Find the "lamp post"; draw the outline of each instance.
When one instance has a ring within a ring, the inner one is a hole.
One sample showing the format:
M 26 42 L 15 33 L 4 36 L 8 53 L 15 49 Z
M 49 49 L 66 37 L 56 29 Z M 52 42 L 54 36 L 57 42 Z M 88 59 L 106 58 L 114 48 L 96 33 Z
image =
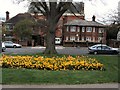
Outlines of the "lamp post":
M 76 41 L 76 47 L 80 46 L 79 45 L 79 34 L 76 34 L 77 40 L 76 39 L 77 43 Z
M 4 42 L 5 40 L 5 38 L 6 34 L 3 34 L 4 41 L 3 39 Z

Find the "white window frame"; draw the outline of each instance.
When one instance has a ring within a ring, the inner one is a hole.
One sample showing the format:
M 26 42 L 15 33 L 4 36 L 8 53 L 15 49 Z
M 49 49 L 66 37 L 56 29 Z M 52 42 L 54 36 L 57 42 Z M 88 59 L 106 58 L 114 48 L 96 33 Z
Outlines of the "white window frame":
M 70 36 L 70 41 L 75 41 L 75 36 Z
M 66 35 L 66 41 L 70 40 L 69 39 L 68 35 L 67 37 Z
M 82 37 L 82 41 L 84 41 L 84 37 Z
M 87 31 L 85 32 L 92 32 L 92 27 L 87 27 Z
M 86 41 L 91 41 L 91 37 L 86 37 Z
M 66 27 L 67 33 L 69 30 L 69 26 Z
M 95 37 L 93 37 L 93 42 L 95 42 Z
M 76 26 L 71 26 L 70 28 L 70 32 L 76 32 Z
M 99 33 L 104 33 L 104 29 L 103 28 L 99 28 Z
M 80 27 L 77 27 L 77 31 L 80 32 Z
M 82 27 L 82 32 L 85 32 L 85 27 Z
M 95 38 L 94 36 L 92 41 L 95 42 Z
M 93 32 L 95 32 L 95 27 L 93 27 Z
M 99 43 L 102 39 L 102 37 L 98 37 L 98 41 Z
M 80 41 L 80 39 L 81 38 L 77 37 L 77 41 Z

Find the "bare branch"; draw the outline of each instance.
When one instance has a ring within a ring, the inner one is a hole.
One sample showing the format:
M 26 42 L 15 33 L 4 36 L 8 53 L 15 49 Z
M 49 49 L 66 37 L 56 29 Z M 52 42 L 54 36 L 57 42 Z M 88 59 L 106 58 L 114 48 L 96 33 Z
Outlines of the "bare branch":
M 79 13 L 81 15 L 74 4 L 72 3 L 71 5 L 74 7 L 78 14 Z M 72 13 L 73 14 L 74 14 L 77 18 L 79 16 L 76 16 L 77 15 L 73 12 L 71 6 L 69 9 Z
M 63 2 L 59 2 L 58 6 L 57 7 L 57 12 L 60 12 L 61 8 L 66 4 Z
M 43 10 L 41 10 L 43 9 L 39 6 L 43 3 L 39 2 L 33 2 L 34 6 L 45 16 L 46 16 L 46 12 Z
M 57 19 L 61 17 L 69 8 L 71 6 L 72 2 L 66 2 L 63 4 L 65 5 L 61 7 L 61 9 L 59 13 L 56 17 Z

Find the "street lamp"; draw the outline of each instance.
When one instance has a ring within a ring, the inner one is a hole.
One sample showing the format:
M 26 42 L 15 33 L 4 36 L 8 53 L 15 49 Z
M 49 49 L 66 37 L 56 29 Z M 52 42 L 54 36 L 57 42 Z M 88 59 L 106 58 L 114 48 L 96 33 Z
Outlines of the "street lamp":
M 76 34 L 77 39 L 76 42 L 77 40 L 76 45 L 78 48 L 79 44 L 79 34 Z
M 5 40 L 5 38 L 6 34 L 3 34 L 4 42 Z

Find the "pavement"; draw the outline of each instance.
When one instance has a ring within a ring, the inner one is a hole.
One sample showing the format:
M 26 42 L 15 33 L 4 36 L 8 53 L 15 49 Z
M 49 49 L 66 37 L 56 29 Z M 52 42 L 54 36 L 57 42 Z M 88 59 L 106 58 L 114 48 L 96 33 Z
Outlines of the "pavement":
M 35 85 L 30 85 L 26 84 L 22 85 L 1 85 L 2 88 L 118 88 L 120 85 L 120 84 L 116 83 L 104 83 L 102 84 L 81 84 L 77 85 L 79 84 L 75 85 L 61 85 L 51 84 L 53 85 L 49 84 Z

